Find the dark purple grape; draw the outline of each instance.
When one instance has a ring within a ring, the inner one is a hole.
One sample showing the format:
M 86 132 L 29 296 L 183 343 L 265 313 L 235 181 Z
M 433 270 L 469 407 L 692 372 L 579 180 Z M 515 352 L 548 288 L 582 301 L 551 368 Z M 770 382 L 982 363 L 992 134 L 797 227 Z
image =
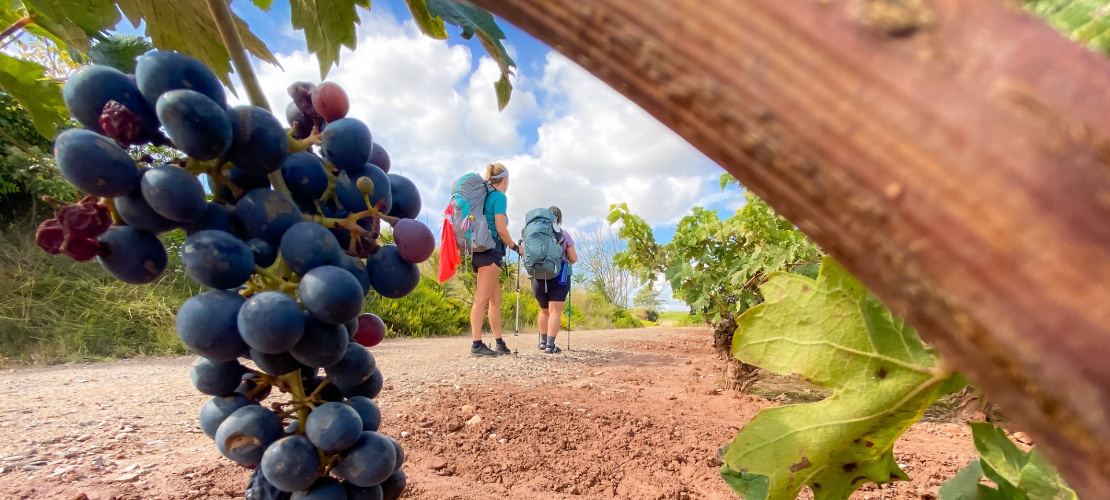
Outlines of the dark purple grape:
M 339 362 L 326 368 L 326 378 L 342 390 L 352 388 L 370 378 L 376 367 L 376 359 L 362 346 L 353 342 L 349 342 L 343 357 Z
M 304 365 L 315 368 L 328 367 L 340 361 L 344 356 L 349 339 L 345 327 L 328 324 L 311 317 L 306 323 L 305 332 L 300 342 L 289 351 L 293 358 Z
M 254 174 L 249 173 L 237 168 L 230 168 L 225 173 L 228 177 L 230 182 L 242 191 L 236 196 L 228 185 L 218 184 L 211 178 L 209 178 L 209 185 L 212 190 L 221 200 L 232 203 L 237 201 L 246 194 L 255 189 L 261 188 L 268 189 L 272 188 L 268 177 L 264 175 Z
M 348 482 L 343 482 L 344 487 L 347 495 L 347 500 L 382 500 L 383 496 L 383 492 L 381 486 L 377 485 L 370 487 L 361 487 Z
M 145 170 L 140 181 L 140 190 L 148 205 L 158 214 L 168 219 L 183 223 L 193 223 L 203 218 L 208 209 L 204 190 L 197 178 L 184 169 L 170 165 L 164 165 Z
M 382 147 L 379 143 L 373 142 L 371 155 L 368 162 L 377 166 L 385 172 L 389 173 L 391 166 L 390 156 L 384 147 Z
M 232 143 L 232 126 L 227 116 L 225 108 L 206 96 L 193 90 L 180 89 L 166 92 L 157 99 L 156 112 L 158 117 L 176 148 L 197 160 L 213 160 L 224 154 Z
M 231 289 L 243 284 L 249 279 L 254 270 L 254 257 L 249 247 L 239 239 L 225 232 L 213 230 L 205 230 L 196 233 L 186 239 L 181 248 L 181 258 L 187 275 L 203 285 L 219 289 Z
M 341 268 L 333 266 L 320 266 L 311 270 L 304 275 L 299 285 L 299 296 L 306 309 L 315 319 L 334 325 L 342 325 L 357 317 L 362 307 L 363 296 L 361 284 L 352 274 Z
M 99 238 L 100 252 L 96 260 L 110 275 L 123 282 L 133 284 L 145 284 L 153 282 L 161 276 L 168 264 L 168 256 L 162 242 L 153 234 L 124 226 L 112 227 Z
M 405 457 L 403 448 L 401 444 L 394 438 L 390 436 L 385 436 L 393 443 L 396 454 L 395 472 L 401 470 L 404 462 Z
M 324 401 L 337 402 L 342 402 L 344 399 L 342 392 L 332 384 L 328 383 L 322 387 L 317 395 Z M 319 376 L 315 376 L 302 379 L 304 389 L 306 394 L 311 394 L 326 381 L 324 378 Z
M 367 487 L 380 484 L 390 477 L 396 470 L 396 451 L 391 441 L 386 436 L 374 431 L 363 431 L 356 443 L 344 452 L 339 462 L 333 470 L 336 475 L 358 486 Z
M 321 131 L 326 127 L 326 122 L 317 112 L 312 104 L 311 93 L 315 87 L 314 83 L 299 81 L 290 85 L 287 89 L 288 94 L 293 98 L 293 102 L 295 106 L 301 114 L 304 120 L 308 122 L 308 129 L 310 130 L 314 127 Z
M 63 99 L 69 111 L 82 126 L 96 133 L 105 133 L 99 121 L 106 105 L 113 101 L 134 114 L 142 122 L 143 134 L 136 138 L 149 139 L 150 133 L 158 127 L 157 119 L 151 108 L 143 98 L 136 84 L 125 74 L 114 68 L 108 66 L 92 64 L 79 67 L 68 78 L 62 90 Z M 126 142 L 134 145 L 139 142 Z
M 334 402 L 328 402 L 316 407 L 308 416 L 305 427 L 306 435 L 313 444 L 326 453 L 332 453 L 344 450 L 355 444 L 360 438 L 362 431 L 362 422 L 358 413 L 351 407 L 342 403 Z
M 418 266 L 402 258 L 397 245 L 385 245 L 367 259 L 367 266 L 369 270 L 371 283 L 375 291 L 383 296 L 395 299 L 403 297 L 413 291 L 419 283 L 421 278 Z
M 321 266 L 336 266 L 345 256 L 334 235 L 326 228 L 314 222 L 304 221 L 291 225 L 281 238 L 280 253 L 284 261 L 292 271 L 300 275 L 304 275 L 312 270 Z
M 260 238 L 275 246 L 279 245 L 282 236 L 288 228 L 302 220 L 302 213 L 291 198 L 286 195 L 267 189 L 258 188 L 251 191 L 236 203 L 235 214 L 242 222 L 250 238 Z
M 363 396 L 371 399 L 376 398 L 382 389 L 384 382 L 384 378 L 380 370 L 376 368 L 370 378 L 358 385 L 348 390 L 343 391 L 343 394 L 348 397 Z
M 250 173 L 259 174 L 268 174 L 281 168 L 289 153 L 288 138 L 281 124 L 269 111 L 255 106 L 237 106 L 227 112 L 232 131 L 232 142 L 225 157 L 238 168 Z
M 336 194 L 343 208 L 351 212 L 361 212 L 368 209 L 362 192 L 357 185 L 359 179 L 364 177 L 369 179 L 373 184 L 373 191 L 369 197 L 372 204 L 380 211 L 387 214 L 392 206 L 392 195 L 388 176 L 379 168 L 371 164 L 366 164 L 350 171 L 341 172 L 338 177 L 336 185 Z
M 65 179 L 78 189 L 89 194 L 102 197 L 119 197 L 137 191 L 140 175 L 138 168 L 127 152 L 108 138 L 91 131 L 82 129 L 69 129 L 60 133 L 54 141 L 54 154 L 58 167 Z
M 252 471 L 245 494 L 245 500 L 291 500 L 291 493 L 281 491 L 267 481 L 260 468 L 257 468 Z
M 308 201 L 320 198 L 326 190 L 329 183 L 323 162 L 313 154 L 306 152 L 297 152 L 289 155 L 284 162 L 282 170 L 284 180 L 294 199 Z
M 362 121 L 352 118 L 344 118 L 328 123 L 322 132 L 322 139 L 321 149 L 324 156 L 332 165 L 342 170 L 351 170 L 359 168 L 366 164 L 371 154 L 372 138 L 369 128 Z
M 269 354 L 263 353 L 252 349 L 250 352 L 250 357 L 261 370 L 266 373 L 271 375 L 278 376 L 287 374 L 297 370 L 301 370 L 302 375 L 312 372 L 315 373 L 315 369 L 311 368 L 300 363 L 289 353 Z
M 242 225 L 234 215 L 231 207 L 215 202 L 207 202 L 205 213 L 200 220 L 186 225 L 182 227 L 188 237 L 198 232 L 204 230 L 214 230 L 226 232 L 238 237 L 245 233 L 242 227 Z
M 296 300 L 282 292 L 272 291 L 265 291 L 248 298 L 239 311 L 237 323 L 240 334 L 243 339 L 252 350 L 269 354 L 280 354 L 293 348 L 301 339 L 304 333 L 306 318 Z
M 347 404 L 351 406 L 359 415 L 363 424 L 363 431 L 378 431 L 381 423 L 381 411 L 375 402 L 369 398 L 364 396 L 355 396 L 347 399 Z
M 418 217 L 422 208 L 422 201 L 418 190 L 414 183 L 406 177 L 396 174 L 387 174 L 389 179 L 390 184 L 392 204 L 388 215 L 395 217 L 407 219 L 414 219 Z
M 276 263 L 277 253 L 272 245 L 261 239 L 257 238 L 253 238 L 246 243 L 253 254 L 255 265 L 261 267 L 266 268 Z
M 429 228 L 419 221 L 412 219 L 400 219 L 393 227 L 394 240 L 398 251 L 402 259 L 413 264 L 418 264 L 425 261 L 433 254 L 435 247 L 435 237 Z
M 306 119 L 304 115 L 299 110 L 294 102 L 290 102 L 287 106 L 286 113 L 287 122 L 294 131 L 293 136 L 294 139 L 303 139 L 309 136 L 312 129 L 312 124 L 311 120 Z
M 266 408 L 257 405 L 243 406 L 231 414 L 220 424 L 214 436 L 218 450 L 226 457 L 244 466 L 256 466 L 260 464 L 265 449 L 283 436 L 283 427 L 276 414 Z
M 213 361 L 199 356 L 192 366 L 190 372 L 190 379 L 196 389 L 201 393 L 213 396 L 226 396 L 232 394 L 241 383 L 243 374 L 246 373 L 246 368 L 241 365 L 238 360 L 220 361 Z
M 407 479 L 403 470 L 398 470 L 380 485 L 382 487 L 384 500 L 397 500 L 403 493 L 407 486 Z
M 202 407 L 199 419 L 200 426 L 203 432 L 210 437 L 214 437 L 219 427 L 227 417 L 242 407 L 259 404 L 248 399 L 243 395 L 238 393 L 234 393 L 225 397 L 218 396 L 211 399 Z
M 140 91 L 150 107 L 154 108 L 159 97 L 169 91 L 180 89 L 191 89 L 206 96 L 222 108 L 227 109 L 227 103 L 223 85 L 212 71 L 200 61 L 188 55 L 172 51 L 160 51 L 149 52 L 137 59 L 135 70 L 135 80 Z
M 138 188 L 133 193 L 113 199 L 118 214 L 128 226 L 155 234 L 159 234 L 180 227 L 181 223 L 167 218 L 159 214 L 149 205 Z
M 292 500 L 348 500 L 342 484 L 333 478 L 326 476 L 320 478 L 306 491 L 300 491 L 292 494 Z
M 187 300 L 178 311 L 176 319 L 176 329 L 183 343 L 196 354 L 217 361 L 227 361 L 235 359 L 241 354 L 250 351 L 237 330 L 238 311 L 246 300 L 235 292 L 224 290 L 209 290 Z
M 300 435 L 294 435 L 279 439 L 269 446 L 262 455 L 261 464 L 261 469 L 267 480 L 274 486 L 283 491 L 294 492 L 308 489 L 316 480 L 320 461 L 317 449 L 309 439 Z
M 348 255 L 343 255 L 338 265 L 340 267 L 352 274 L 360 284 L 364 297 L 369 294 L 371 288 L 369 272 L 364 261 L 356 257 Z

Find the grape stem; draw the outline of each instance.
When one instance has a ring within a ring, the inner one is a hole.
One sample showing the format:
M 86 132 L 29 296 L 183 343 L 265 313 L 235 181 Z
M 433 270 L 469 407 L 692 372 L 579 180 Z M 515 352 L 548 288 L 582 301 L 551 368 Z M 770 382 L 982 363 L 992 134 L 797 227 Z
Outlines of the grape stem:
M 279 276 L 272 273 L 264 268 L 256 265 L 253 272 L 263 281 L 263 285 L 266 289 L 279 291 L 291 295 L 298 289 L 299 285 L 296 283 L 292 283 Z
M 294 122 L 289 130 L 287 134 L 289 143 L 289 153 L 294 153 L 308 151 L 312 145 L 318 145 L 322 143 L 322 134 L 318 127 L 314 126 L 310 135 L 302 139 L 296 139 L 292 137 L 298 123 Z

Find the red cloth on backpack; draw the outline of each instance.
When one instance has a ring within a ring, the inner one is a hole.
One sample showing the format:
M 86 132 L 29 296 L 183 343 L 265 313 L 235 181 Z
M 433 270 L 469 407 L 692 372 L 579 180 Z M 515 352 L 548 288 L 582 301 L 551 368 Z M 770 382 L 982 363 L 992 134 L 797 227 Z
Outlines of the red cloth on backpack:
M 451 221 L 453 212 L 453 207 L 449 204 L 444 213 L 445 217 L 441 233 L 441 250 L 439 263 L 438 276 L 439 283 L 443 283 L 450 279 L 456 272 L 456 268 L 461 262 Z

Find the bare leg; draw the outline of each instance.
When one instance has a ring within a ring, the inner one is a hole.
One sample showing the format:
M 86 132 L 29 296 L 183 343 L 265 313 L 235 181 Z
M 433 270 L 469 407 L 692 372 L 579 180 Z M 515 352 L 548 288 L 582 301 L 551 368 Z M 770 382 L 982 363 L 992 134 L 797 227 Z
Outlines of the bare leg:
M 499 274 L 499 268 L 492 264 L 478 269 L 475 297 L 470 314 L 472 340 L 481 341 L 481 331 L 485 312 L 490 303 L 495 290 L 499 293 L 499 284 L 497 278 Z M 496 332 L 500 331 L 500 319 L 498 314 L 498 324 Z M 498 297 L 498 309 L 501 302 Z

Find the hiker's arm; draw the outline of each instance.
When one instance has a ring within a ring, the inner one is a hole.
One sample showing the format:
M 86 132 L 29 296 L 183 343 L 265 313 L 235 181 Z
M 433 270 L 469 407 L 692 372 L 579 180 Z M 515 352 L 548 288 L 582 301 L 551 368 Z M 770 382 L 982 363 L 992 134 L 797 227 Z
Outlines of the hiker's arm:
M 575 264 L 578 259 L 575 247 L 572 245 L 568 247 L 566 252 L 568 260 L 571 264 Z
M 502 242 L 505 242 L 509 249 L 521 254 L 521 249 L 516 244 L 513 239 L 507 228 L 507 218 L 505 214 L 495 214 L 495 223 L 497 232 Z

